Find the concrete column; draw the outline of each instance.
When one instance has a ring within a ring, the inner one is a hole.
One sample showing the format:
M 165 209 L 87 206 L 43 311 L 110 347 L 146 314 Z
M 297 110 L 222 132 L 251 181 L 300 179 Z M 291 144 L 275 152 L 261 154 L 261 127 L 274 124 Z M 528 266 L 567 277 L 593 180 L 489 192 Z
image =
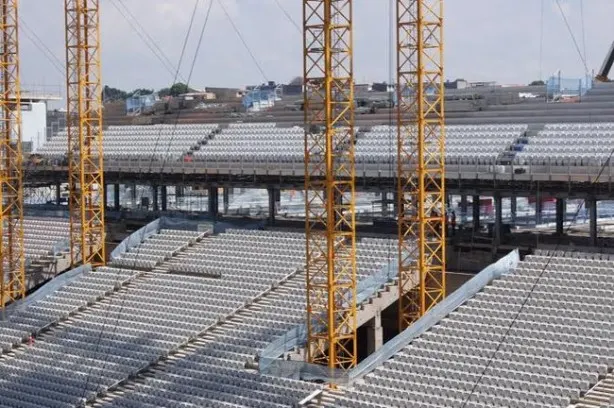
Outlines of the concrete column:
M 468 198 L 466 194 L 462 194 L 464 195 L 461 195 L 460 208 L 460 213 L 461 211 L 460 218 L 461 224 L 465 223 L 467 218 L 468 202 L 467 198 Z
M 566 213 L 566 200 L 563 198 L 556 198 L 556 235 L 564 235 L 564 225 Z
M 473 198 L 472 212 L 473 214 L 473 228 L 475 232 L 479 231 L 480 227 L 480 196 L 478 195 L 474 195 Z
M 135 182 L 133 185 L 132 183 L 131 196 L 132 204 L 132 208 L 137 208 L 139 204 L 138 202 L 137 204 L 137 186 Z
M 121 184 L 117 183 L 115 184 L 114 185 L 114 208 L 116 211 L 120 211 L 121 207 L 120 196 L 120 185 Z
M 535 218 L 536 224 L 541 224 L 542 222 L 542 213 L 543 205 L 542 196 L 540 192 L 537 192 L 536 196 L 535 197 Z
M 502 220 L 502 198 L 499 192 L 494 194 L 495 216 L 495 220 L 493 232 L 494 232 L 494 241 L 497 246 L 501 244 L 502 238 L 502 229 L 503 225 Z
M 153 185 L 151 186 L 152 190 L 152 202 L 153 210 L 154 212 L 159 211 L 158 192 L 158 187 L 157 185 Z
M 393 194 L 393 201 L 394 217 L 396 217 L 399 213 L 399 196 L 397 192 L 395 191 Z
M 165 185 L 163 186 L 161 186 L 161 208 L 163 212 L 167 211 L 168 205 L 168 201 L 167 186 Z
M 184 187 L 182 186 L 176 186 L 175 189 L 175 193 L 176 199 L 180 198 L 184 196 Z
M 275 218 L 277 210 L 280 204 L 281 194 L 279 188 L 269 187 L 268 190 L 268 197 L 269 199 L 268 204 L 268 209 L 269 223 L 274 226 L 275 223 Z
M 228 187 L 224 187 L 223 190 L 223 213 L 224 215 L 228 214 L 229 208 L 229 202 L 230 192 Z
M 515 226 L 517 219 L 517 196 L 513 194 L 510 198 L 511 222 L 513 226 L 514 224 Z
M 105 208 L 108 207 L 110 189 L 108 184 L 104 184 L 103 188 L 102 197 L 103 195 L 104 206 Z
M 598 242 L 597 221 L 597 201 L 593 198 L 587 200 L 587 204 L 589 207 L 589 215 L 590 241 L 592 246 L 597 246 Z
M 367 329 L 367 351 L 369 355 L 379 350 L 383 345 L 383 332 L 381 316 L 381 310 L 378 309 L 372 319 L 368 321 L 366 325 Z
M 55 193 L 56 197 L 55 199 L 56 203 L 57 206 L 61 205 L 61 183 L 56 183 Z
M 209 215 L 210 215 L 215 218 L 217 218 L 218 214 L 219 200 L 217 187 L 209 187 L 208 192 L 208 209 Z

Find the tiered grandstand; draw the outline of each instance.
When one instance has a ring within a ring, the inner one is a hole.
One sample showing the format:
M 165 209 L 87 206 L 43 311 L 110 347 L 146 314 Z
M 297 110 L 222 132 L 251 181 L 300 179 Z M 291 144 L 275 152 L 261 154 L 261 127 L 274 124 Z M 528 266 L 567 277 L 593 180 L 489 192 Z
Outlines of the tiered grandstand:
M 613 358 L 614 261 L 612 255 L 538 251 L 512 266 L 484 270 L 415 325 L 373 350 L 355 369 L 337 379 L 340 386 L 332 393 L 321 383 L 326 375 L 313 375 L 312 367 L 301 365 L 305 344 L 284 341 L 305 325 L 304 234 L 277 226 L 275 230 L 228 229 L 203 232 L 172 226 L 146 236 L 134 235 L 122 244 L 107 267 L 69 272 L 64 285 L 40 288 L 46 296 L 10 310 L 8 318 L 0 323 L 0 407 L 298 407 L 380 408 L 399 407 L 466 408 L 610 408 L 614 407 Z M 611 155 L 614 132 L 614 87 L 608 84 L 591 89 L 578 103 L 552 103 L 544 97 L 545 87 L 479 89 L 451 92 L 447 96 L 446 159 L 450 182 L 476 194 L 511 194 L 537 195 L 545 184 L 551 197 L 570 196 L 578 189 L 593 200 L 611 199 Z M 304 152 L 303 113 L 292 110 L 272 109 L 269 113 L 241 119 L 222 113 L 191 111 L 179 116 L 177 125 L 155 115 L 146 119 L 154 125 L 134 125 L 134 118 L 106 119 L 105 162 L 111 183 L 141 183 L 150 187 L 204 185 L 213 198 L 219 186 L 267 188 L 270 209 L 280 188 L 295 189 L 302 184 Z M 361 232 L 357 245 L 359 287 L 365 288 L 360 297 L 359 325 L 370 330 L 395 299 L 396 239 L 375 238 Z M 356 132 L 357 186 L 374 191 L 389 187 L 395 171 L 396 131 L 388 108 L 357 116 Z M 37 167 L 45 177 L 64 177 L 66 134 L 59 133 L 37 153 L 50 160 Z M 274 355 L 266 354 L 278 341 L 284 346 Z M 535 94 L 530 100 L 519 99 L 519 91 Z M 495 184 L 498 175 L 505 175 L 510 184 Z M 264 360 L 274 359 L 275 370 L 265 368 Z M 607 180 L 593 178 L 604 170 Z M 38 247 L 30 245 L 34 257 Z
M 375 408 L 394 407 L 526 407 L 530 408 L 605 407 L 614 396 L 611 381 L 614 328 L 611 321 L 614 286 L 614 262 L 608 255 L 538 252 L 484 287 L 470 281 L 465 298 L 450 299 L 462 306 L 447 305 L 411 336 L 403 335 L 370 356 L 349 383 L 333 393 L 323 392 L 320 384 L 256 373 L 245 363 L 305 319 L 304 234 L 291 232 L 232 230 L 217 234 L 173 229 L 162 229 L 115 257 L 110 266 L 76 275 L 43 298 L 11 313 L 6 321 L 0 322 L 0 372 L 0 402 L 5 407 L 70 407 L 88 405 L 103 407 L 163 407 L 186 406 L 229 407 L 291 407 L 303 400 L 314 406 Z M 362 239 L 357 246 L 359 279 L 364 280 L 390 263 L 394 240 Z
M 24 220 L 24 243 L 25 259 L 27 272 L 27 288 L 31 289 L 54 277 L 59 273 L 68 269 L 70 265 L 69 243 L 68 245 L 70 227 L 67 219 L 57 218 L 26 217 Z
M 0 337 L 4 354 L 0 359 L 0 371 L 8 374 L 0 380 L 0 397 L 4 407 L 69 407 L 86 402 L 104 406 L 142 407 L 191 405 L 216 407 L 225 406 L 278 407 L 291 405 L 321 387 L 312 383 L 259 375 L 244 368 L 246 361 L 304 319 L 305 296 L 303 267 L 305 239 L 303 233 L 233 230 L 212 236 L 200 232 L 163 229 L 115 258 L 108 267 L 74 276 L 63 286 L 34 303 L 18 309 L 0 324 Z M 359 277 L 365 278 L 389 264 L 393 241 L 365 238 L 358 246 Z M 30 336 L 37 339 L 29 343 Z

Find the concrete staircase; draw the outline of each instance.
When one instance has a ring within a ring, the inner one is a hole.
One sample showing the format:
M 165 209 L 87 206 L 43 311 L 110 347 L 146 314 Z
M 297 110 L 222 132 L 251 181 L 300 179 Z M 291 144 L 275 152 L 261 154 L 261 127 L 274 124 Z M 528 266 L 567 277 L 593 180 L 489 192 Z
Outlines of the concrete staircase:
M 614 373 L 610 372 L 581 398 L 580 401 L 570 406 L 569 408 L 602 408 L 611 407 L 614 403 Z

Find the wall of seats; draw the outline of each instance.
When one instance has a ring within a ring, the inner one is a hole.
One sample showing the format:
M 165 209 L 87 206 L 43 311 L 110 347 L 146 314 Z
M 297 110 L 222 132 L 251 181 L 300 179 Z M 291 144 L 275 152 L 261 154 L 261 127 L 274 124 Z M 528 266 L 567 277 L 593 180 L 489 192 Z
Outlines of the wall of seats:
M 166 124 L 135 126 L 109 126 L 104 132 L 103 146 L 105 158 L 112 160 L 128 160 L 142 157 L 157 160 L 178 160 L 207 141 L 212 133 L 218 126 L 214 124 L 182 124 L 178 125 Z M 66 155 L 68 143 L 68 135 L 65 130 L 55 135 L 36 152 L 51 159 L 62 160 Z
M 607 163 L 614 148 L 614 123 L 577 123 L 573 124 L 548 124 L 535 136 L 528 138 L 522 150 L 516 154 L 514 163 L 518 165 L 543 165 L 572 166 L 601 166 Z
M 201 334 L 205 334 L 178 358 L 158 368 L 155 375 L 126 388 L 122 396 L 99 401 L 102 406 L 132 407 L 137 406 L 179 406 L 185 403 L 213 407 L 249 406 L 270 407 L 289 406 L 318 389 L 320 385 L 260 375 L 244 368 L 245 361 L 304 318 L 305 296 L 303 268 L 305 236 L 299 233 L 243 230 L 230 230 L 212 237 L 203 237 L 189 231 L 163 229 L 146 239 L 140 246 L 120 255 L 111 266 L 85 273 L 50 295 L 11 315 L 7 321 L 0 321 L 0 346 L 3 352 L 10 352 L 26 343 L 27 351 L 6 359 L 0 358 L 0 371 L 8 374 L 0 383 L 0 399 L 6 407 L 68 407 L 95 400 L 98 394 L 167 356 Z M 359 247 L 359 276 L 367 276 L 389 260 L 389 251 L 383 240 L 367 240 Z M 31 335 L 50 325 L 55 328 L 29 345 Z M 214 270 L 219 273 L 213 278 L 208 270 Z M 60 327 L 56 324 L 69 317 Z
M 539 253 L 522 261 L 516 271 L 495 281 L 423 335 L 365 377 L 335 403 L 337 407 L 351 407 L 372 408 L 384 406 L 441 407 L 486 407 L 501 406 L 535 408 L 567 407 L 614 367 L 611 356 L 614 325 L 611 321 L 612 309 L 611 299 L 614 289 L 613 260 L 593 259 L 593 255 L 576 255 Z

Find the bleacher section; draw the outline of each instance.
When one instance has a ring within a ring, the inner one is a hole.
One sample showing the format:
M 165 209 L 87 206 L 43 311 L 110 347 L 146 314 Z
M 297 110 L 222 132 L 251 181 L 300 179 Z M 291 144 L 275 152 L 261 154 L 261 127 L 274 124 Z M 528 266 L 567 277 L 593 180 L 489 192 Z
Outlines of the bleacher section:
M 81 406 L 86 400 L 99 406 L 134 407 L 183 406 L 228 407 L 246 406 L 270 408 L 290 406 L 318 389 L 320 385 L 261 375 L 245 369 L 243 364 L 277 337 L 304 320 L 305 295 L 304 282 L 304 234 L 284 232 L 233 230 L 211 237 L 202 237 L 193 232 L 164 229 L 144 240 L 140 247 L 145 259 L 151 259 L 145 248 L 153 250 L 158 243 L 170 241 L 175 249 L 163 248 L 165 261 L 159 262 L 158 253 L 152 254 L 157 267 L 143 271 L 115 265 L 86 273 L 59 290 L 0 323 L 0 338 L 7 354 L 0 356 L 0 372 L 9 374 L 0 378 L 0 405 L 10 407 L 58 407 Z M 390 261 L 392 241 L 366 239 L 358 244 L 359 276 L 368 276 Z M 198 269 L 185 272 L 179 266 L 208 264 L 219 275 L 211 279 L 207 270 Z M 33 343 L 27 342 L 30 334 L 39 334 Z M 147 375 L 134 380 L 134 376 L 146 371 Z M 140 253 L 138 246 L 129 253 Z M 125 253 L 117 259 L 128 259 Z
M 446 162 L 452 164 L 495 164 L 501 153 L 510 149 L 517 139 L 524 135 L 527 129 L 527 125 L 512 124 L 508 125 L 474 125 L 446 126 Z M 396 162 L 396 147 L 397 133 L 396 126 L 381 125 L 372 127 L 370 132 L 361 133 L 357 140 L 355 150 L 356 160 L 358 164 L 366 163 L 373 164 Z M 436 149 L 437 135 L 428 135 L 427 139 Z M 407 150 L 411 152 L 411 147 L 406 145 Z
M 70 226 L 67 219 L 55 218 L 25 217 L 23 225 L 24 229 L 24 244 L 26 279 L 26 285 L 27 289 L 31 289 L 35 287 L 59 273 L 65 270 L 70 266 L 69 251 L 69 242 Z M 8 265 L 5 265 L 5 270 L 8 271 Z
M 548 408 L 566 408 L 614 368 L 614 325 L 611 320 L 614 313 L 614 261 L 603 255 L 565 254 L 561 252 L 552 257 L 547 252 L 530 256 L 512 273 L 496 280 L 431 329 L 401 350 L 392 358 L 361 379 L 334 402 L 335 407 L 377 408 L 406 406 L 431 408 L 448 407 L 486 408 L 499 407 Z
M 111 127 L 105 134 L 105 142 L 108 146 L 105 167 L 111 170 L 142 172 L 194 172 L 266 174 L 273 172 L 295 175 L 302 171 L 304 159 L 304 134 L 301 126 L 287 127 L 272 122 L 264 123 L 233 123 L 224 128 L 213 125 L 178 125 L 174 137 L 172 125 Z M 569 167 L 584 167 L 585 171 L 594 172 L 607 163 L 614 146 L 614 122 L 592 123 L 529 125 L 518 123 L 483 125 L 446 125 L 446 162 L 449 172 L 457 175 L 467 171 L 468 177 L 475 177 L 475 172 L 517 174 L 528 171 L 532 174 L 555 174 L 577 173 Z M 355 129 L 357 133 L 355 147 L 357 175 L 370 176 L 394 171 L 396 158 L 396 129 L 387 124 Z M 52 161 L 65 157 L 66 134 L 59 134 L 41 148 L 38 152 Z M 162 161 L 165 165 L 161 168 L 151 166 L 152 161 Z M 513 167 L 526 168 L 519 173 Z
M 304 152 L 304 129 L 298 126 L 290 127 L 277 127 L 275 123 L 232 123 L 207 144 L 194 153 L 194 158 L 201 161 L 226 163 L 231 162 L 270 162 L 274 161 L 287 162 L 303 162 Z
M 514 163 L 522 165 L 529 164 L 537 165 L 578 166 L 601 166 L 609 160 L 614 147 L 614 123 L 578 123 L 574 124 L 549 124 L 535 136 L 527 139 L 527 143 L 521 151 L 517 153 Z
M 105 129 L 103 145 L 106 159 L 127 160 L 141 158 L 159 160 L 178 160 L 188 153 L 199 148 L 201 144 L 205 143 L 218 126 L 214 124 L 188 124 L 180 125 L 161 124 L 145 126 L 111 126 Z M 62 160 L 66 155 L 68 143 L 68 135 L 66 131 L 62 131 L 53 136 L 37 153 L 54 160 Z

